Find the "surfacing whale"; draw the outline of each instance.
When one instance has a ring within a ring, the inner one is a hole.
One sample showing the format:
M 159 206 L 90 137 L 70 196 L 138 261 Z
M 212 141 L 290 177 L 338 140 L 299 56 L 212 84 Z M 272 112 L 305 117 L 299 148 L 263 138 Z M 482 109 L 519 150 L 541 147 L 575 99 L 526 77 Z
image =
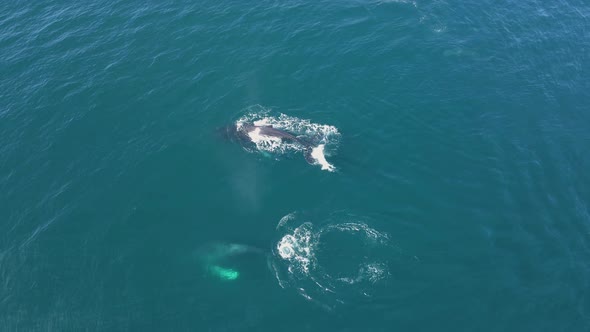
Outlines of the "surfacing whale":
M 334 167 L 326 161 L 323 151 L 324 151 L 324 145 L 322 144 L 315 146 L 307 140 L 305 138 L 299 137 L 285 130 L 273 127 L 272 125 L 255 125 L 253 124 L 246 123 L 238 125 L 234 124 L 224 128 L 223 127 L 222 134 L 231 140 L 238 139 L 242 144 L 246 143 L 249 144 L 266 139 L 279 139 L 282 141 L 296 144 L 302 147 L 306 161 L 310 164 L 315 165 L 317 164 L 321 165 L 323 170 L 333 171 Z

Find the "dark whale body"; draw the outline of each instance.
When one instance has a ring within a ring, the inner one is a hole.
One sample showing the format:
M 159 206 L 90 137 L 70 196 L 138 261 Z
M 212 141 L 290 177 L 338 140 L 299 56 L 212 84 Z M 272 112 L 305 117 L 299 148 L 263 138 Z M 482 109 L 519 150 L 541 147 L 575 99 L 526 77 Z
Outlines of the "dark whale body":
M 265 136 L 282 138 L 280 139 L 288 141 L 296 142 L 307 148 L 311 147 L 311 145 L 305 142 L 291 133 L 284 130 L 278 129 L 271 126 L 257 126 L 255 125 L 243 124 L 239 130 L 245 132 L 246 135 L 251 132 L 259 128 L 259 134 Z M 249 135 L 247 140 L 250 140 Z
M 282 141 L 294 142 L 300 145 L 305 149 L 304 156 L 308 163 L 312 164 L 316 163 L 311 154 L 313 148 L 312 144 L 299 137 L 287 131 L 272 127 L 274 126 L 268 125 L 260 126 L 252 124 L 243 124 L 240 126 L 233 124 L 222 129 L 222 135 L 233 141 L 237 139 L 242 144 L 251 144 L 253 143 L 249 133 L 258 130 L 258 135 L 280 138 Z

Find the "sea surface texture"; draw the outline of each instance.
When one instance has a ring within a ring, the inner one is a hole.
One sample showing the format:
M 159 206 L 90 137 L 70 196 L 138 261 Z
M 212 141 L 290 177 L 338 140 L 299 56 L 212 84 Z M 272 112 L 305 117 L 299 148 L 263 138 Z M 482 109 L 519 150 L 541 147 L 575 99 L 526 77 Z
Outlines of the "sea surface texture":
M 7 0 L 0 2 L 0 331 L 520 331 L 590 331 L 590 2 L 579 0 L 398 0 L 261 0 L 255 1 Z M 297 138 L 284 140 L 264 133 L 272 129 Z

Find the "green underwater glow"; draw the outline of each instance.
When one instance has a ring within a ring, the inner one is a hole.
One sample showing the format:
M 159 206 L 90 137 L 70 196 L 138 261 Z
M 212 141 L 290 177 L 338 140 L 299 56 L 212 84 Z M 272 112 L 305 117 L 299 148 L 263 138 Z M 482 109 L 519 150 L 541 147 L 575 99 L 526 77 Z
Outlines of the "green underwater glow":
M 236 280 L 239 276 L 239 272 L 235 270 L 215 265 L 214 265 L 210 267 L 210 269 L 211 273 L 216 276 L 223 280 Z

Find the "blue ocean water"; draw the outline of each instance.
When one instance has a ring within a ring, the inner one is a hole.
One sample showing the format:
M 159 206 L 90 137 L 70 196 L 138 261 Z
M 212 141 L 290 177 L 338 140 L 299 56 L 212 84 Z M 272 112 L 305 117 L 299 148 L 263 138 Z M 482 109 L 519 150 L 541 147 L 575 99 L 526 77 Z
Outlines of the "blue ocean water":
M 0 8 L 0 331 L 590 331 L 590 159 L 587 151 L 590 144 L 590 4 L 583 1 L 376 1 L 366 0 L 318 1 L 109 1 L 77 2 L 61 0 L 3 1 Z M 303 150 L 275 142 L 244 145 L 220 136 L 218 128 L 247 121 L 273 125 L 325 146 L 326 160 L 335 167 L 334 173 L 306 162 Z

